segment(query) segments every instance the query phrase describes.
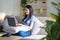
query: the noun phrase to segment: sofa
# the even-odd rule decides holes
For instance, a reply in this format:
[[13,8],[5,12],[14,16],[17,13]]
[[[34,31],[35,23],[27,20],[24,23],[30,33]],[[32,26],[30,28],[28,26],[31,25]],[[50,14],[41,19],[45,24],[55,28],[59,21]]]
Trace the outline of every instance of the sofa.
[[[4,28],[6,27],[6,28],[9,28],[10,29],[8,24],[9,24],[7,20],[7,17],[10,17],[10,18],[15,18],[15,23],[21,22],[21,19],[20,16],[6,16],[4,21],[3,24],[2,24]],[[44,32],[43,34],[46,34],[46,33],[44,29],[42,29],[40,27],[38,28],[37,27],[34,29],[34,27],[33,28],[34,31],[33,32],[36,31],[35,34],[41,34],[42,32]],[[38,18],[38,23],[39,21],[42,22],[39,24],[42,26],[44,24],[45,25],[46,23],[45,23],[45,20],[47,20],[47,17],[37,17]],[[14,28],[15,29],[17,30],[17,28]],[[36,30],[37,28],[38,30]],[[45,19],[45,20],[42,19]],[[35,26],[36,26],[36,23]],[[40,32],[41,31],[41,33]],[[12,23],[11,23],[12,24]],[[13,27],[12,27],[13,28]],[[8,29],[7,29],[8,30]],[[40,29],[41,29],[41,30]],[[5,30],[4,30],[5,31]],[[11,30],[12,31],[12,30]],[[40,30],[40,31],[39,31]],[[43,30],[43,31],[42,30]],[[39,31],[39,32],[38,31]],[[37,32],[37,33],[36,33]]]
[[[37,34],[33,35],[32,35],[28,37],[22,38],[25,39],[39,39],[46,36],[47,34],[45,30],[40,28],[39,32]],[[49,20],[55,21],[56,20],[49,18],[51,17],[37,17],[39,21],[43,23],[45,26],[46,24],[46,22],[44,21]],[[13,17],[17,17],[15,18],[19,21],[17,22],[21,22],[22,17],[21,19],[20,16],[15,16]],[[12,17],[11,15],[10,17]],[[4,25],[3,23],[2,25]],[[8,16],[7,15],[7,17],[8,17]]]

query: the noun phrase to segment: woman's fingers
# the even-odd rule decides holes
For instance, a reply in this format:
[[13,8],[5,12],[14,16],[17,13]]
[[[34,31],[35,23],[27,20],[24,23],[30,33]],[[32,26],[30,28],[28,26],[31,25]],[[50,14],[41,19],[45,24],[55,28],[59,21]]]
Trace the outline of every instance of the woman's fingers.
[[22,26],[24,24],[15,24],[18,26]]

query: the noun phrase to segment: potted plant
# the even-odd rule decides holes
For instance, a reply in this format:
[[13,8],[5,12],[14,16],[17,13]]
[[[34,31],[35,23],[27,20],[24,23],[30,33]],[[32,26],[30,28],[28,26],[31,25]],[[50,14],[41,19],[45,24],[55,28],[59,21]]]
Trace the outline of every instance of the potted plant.
[[44,27],[44,28],[47,33],[46,37],[45,37],[39,40],[46,40],[44,39],[49,40],[60,40],[60,3],[57,3],[51,2],[57,10],[58,11],[57,15],[52,13],[49,15],[54,19],[56,20],[54,21],[52,21],[46,20],[46,27]]
[[36,0],[21,0],[21,4],[22,8],[26,8],[24,7],[29,3],[31,3],[35,1]]

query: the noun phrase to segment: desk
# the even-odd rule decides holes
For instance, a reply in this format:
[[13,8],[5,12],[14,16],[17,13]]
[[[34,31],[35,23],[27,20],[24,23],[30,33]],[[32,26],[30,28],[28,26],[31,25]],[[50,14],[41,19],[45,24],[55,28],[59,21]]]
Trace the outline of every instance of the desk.
[[15,36],[11,36],[9,37],[0,37],[0,40],[21,40],[22,38],[23,37]]

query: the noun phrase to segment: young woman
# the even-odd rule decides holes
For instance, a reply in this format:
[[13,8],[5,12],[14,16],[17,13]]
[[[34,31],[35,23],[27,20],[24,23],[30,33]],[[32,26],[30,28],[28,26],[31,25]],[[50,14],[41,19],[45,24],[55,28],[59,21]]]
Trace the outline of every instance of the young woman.
[[27,5],[25,8],[25,15],[22,21],[23,22],[22,26],[23,24],[29,27],[26,27],[31,30],[25,31],[19,31],[16,35],[24,37],[29,36],[31,35],[31,31],[34,23],[32,20],[33,14],[33,9],[31,5]]
[[[25,7],[25,15],[22,21],[24,23],[20,25],[23,25],[23,24],[27,26],[26,28],[31,29],[27,31],[20,31],[15,35],[22,36],[22,37],[30,36],[31,35],[31,30],[32,30],[33,26],[36,28],[33,31],[34,33],[32,33],[32,34],[35,34],[35,31],[38,32],[36,31],[39,28],[40,29],[40,25],[44,25],[40,23],[39,20],[33,15],[33,9],[31,5],[28,5]],[[34,25],[35,24],[35,25]]]

